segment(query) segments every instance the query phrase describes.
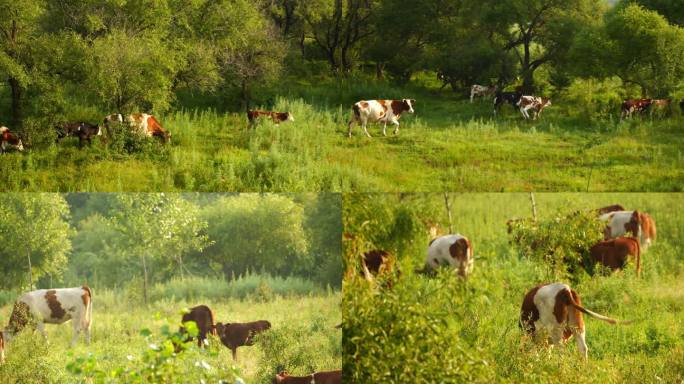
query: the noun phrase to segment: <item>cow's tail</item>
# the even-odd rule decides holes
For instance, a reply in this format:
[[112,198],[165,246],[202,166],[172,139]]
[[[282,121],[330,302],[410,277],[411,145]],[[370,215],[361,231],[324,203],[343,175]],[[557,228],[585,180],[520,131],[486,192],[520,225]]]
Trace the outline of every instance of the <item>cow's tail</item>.
[[217,333],[215,319],[213,311],[211,309],[209,310],[210,316],[210,322],[211,322],[210,326],[211,328],[210,333],[215,336],[217,336]]
[[93,308],[92,292],[91,288],[85,285],[81,288],[86,291],[89,297],[88,307],[86,309],[86,318],[87,328],[90,328],[92,325],[92,306]]
[[636,259],[636,270],[637,278],[641,277],[640,276],[641,270],[641,262],[640,258],[641,250],[641,246],[638,240],[635,240],[637,250]]
[[565,288],[563,292],[564,300],[565,298],[566,303],[570,305],[576,309],[590,316],[603,321],[607,322],[611,324],[628,324],[632,321],[618,320],[614,319],[594,312],[581,306],[581,305],[576,302],[569,288]]

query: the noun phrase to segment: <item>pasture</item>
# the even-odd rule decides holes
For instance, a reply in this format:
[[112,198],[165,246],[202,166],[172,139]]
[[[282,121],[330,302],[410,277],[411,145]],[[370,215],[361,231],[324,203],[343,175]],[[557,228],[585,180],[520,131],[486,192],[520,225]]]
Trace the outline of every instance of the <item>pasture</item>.
[[[497,118],[493,116],[491,99],[470,104],[464,96],[437,90],[437,86],[428,82],[400,88],[381,83],[355,84],[353,80],[323,81],[313,84],[302,82],[270,91],[262,97],[264,109],[293,112],[296,121],[276,125],[266,120],[249,130],[245,113],[216,111],[206,105],[217,105],[213,100],[189,102],[180,97],[177,110],[158,116],[164,127],[172,133],[172,144],[164,146],[153,139],[130,153],[102,143],[97,137],[92,147],[78,150],[77,139],[65,139],[58,146],[52,143],[50,126],[37,125],[24,153],[7,153],[2,156],[5,167],[0,176],[0,189],[6,191],[265,191],[379,191],[426,192],[438,190],[469,191],[681,191],[684,181],[682,118],[676,108],[670,117],[645,116],[619,121],[619,105],[612,106],[609,114],[597,120],[589,119],[575,102],[558,96],[537,121],[524,121],[519,111],[506,104]],[[372,138],[364,137],[360,127],[354,127],[352,139],[346,137],[351,105],[357,100],[377,98],[416,98],[415,115],[403,114],[399,134],[382,137],[380,124],[369,126]],[[69,119],[99,122],[106,113],[74,103]]]
[[577,210],[586,210],[616,203],[651,213],[657,223],[658,237],[654,245],[642,254],[643,275],[636,279],[633,261],[625,270],[606,276],[581,274],[561,279],[579,293],[586,308],[617,319],[634,320],[630,325],[611,325],[585,316],[589,353],[588,362],[583,363],[572,338],[563,350],[535,344],[518,326],[522,299],[528,290],[540,283],[560,280],[544,264],[529,259],[510,244],[505,225],[507,218],[532,216],[529,194],[452,194],[450,198],[454,230],[470,238],[476,255],[474,271],[465,284],[449,271],[441,271],[433,279],[412,272],[421,266],[429,238],[421,220],[438,222],[445,231],[448,223],[442,194],[350,195],[345,196],[345,232],[357,233],[357,251],[375,248],[387,249],[397,255],[401,273],[389,288],[375,288],[358,274],[359,258],[348,240],[345,252],[347,267],[343,288],[344,346],[345,375],[357,382],[403,383],[407,382],[558,383],[681,383],[684,379],[684,264],[681,239],[684,234],[682,194],[611,194],[535,193],[539,219],[551,218]]
[[[212,308],[217,322],[243,322],[266,318],[274,326],[267,332],[257,337],[255,345],[237,348],[238,363],[233,362],[230,351],[212,336],[207,350],[200,350],[195,346],[162,364],[158,371],[173,374],[171,382],[211,382],[238,383],[237,377],[245,383],[269,382],[279,370],[286,369],[293,374],[308,374],[316,370],[339,369],[341,365],[341,330],[333,328],[341,322],[340,292],[320,290],[307,293],[274,293],[277,289],[270,280],[264,278],[261,287],[243,297],[236,295],[219,297],[210,293],[190,290],[169,294],[174,288],[169,285],[157,285],[153,291],[158,293],[147,308],[131,302],[139,302],[139,298],[130,290],[93,289],[93,311],[92,342],[88,348],[81,338],[76,347],[68,348],[71,337],[71,322],[60,325],[46,325],[49,343],[45,343],[40,333],[27,331],[7,345],[7,360],[0,368],[0,383],[56,383],[93,382],[127,382],[128,372],[156,362],[159,355],[152,350],[152,343],[163,349],[162,336],[165,326],[174,333],[180,324],[180,309],[204,303]],[[12,309],[9,303],[0,307],[0,319],[4,326]],[[221,280],[204,282],[220,290],[229,284]],[[120,369],[123,373],[113,380],[113,374]],[[81,374],[76,373],[75,368],[82,370]],[[105,374],[97,377],[96,372]]]

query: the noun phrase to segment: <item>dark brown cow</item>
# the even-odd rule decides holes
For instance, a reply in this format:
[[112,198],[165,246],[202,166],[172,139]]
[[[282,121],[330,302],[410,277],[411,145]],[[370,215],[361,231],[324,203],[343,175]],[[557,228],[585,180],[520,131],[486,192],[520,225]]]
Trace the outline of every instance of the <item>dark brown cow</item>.
[[277,126],[284,121],[294,121],[293,115],[289,112],[278,112],[255,110],[248,110],[247,115],[249,122],[250,127],[254,126],[258,120],[262,117],[271,119]]
[[271,384],[342,384],[342,370],[335,370],[333,371],[326,371],[318,372],[305,376],[290,376],[286,371],[282,371],[275,376]]
[[79,148],[83,148],[83,142],[86,141],[90,144],[92,144],[92,137],[101,135],[102,133],[100,126],[91,124],[86,122],[63,122],[59,123],[54,127],[57,133],[57,137],[56,141],[58,142],[69,136],[79,137]]
[[637,277],[639,277],[641,272],[640,251],[639,241],[635,238],[631,237],[621,237],[614,239],[601,241],[590,248],[590,253],[593,260],[613,270],[622,269],[626,264],[630,256],[636,257],[636,269]]
[[630,117],[635,113],[640,114],[647,110],[652,104],[652,99],[628,99],[623,102],[621,106],[621,118],[625,118]]
[[[208,334],[217,335],[214,320],[214,314],[208,306],[204,305],[200,305],[189,309],[189,313],[182,314],[182,324],[191,321],[195,322],[199,330],[198,337],[198,346],[203,347]],[[183,334],[186,332],[185,328],[181,326],[179,332]],[[187,339],[192,341],[192,336]]]
[[233,358],[236,362],[237,358],[236,353],[238,347],[243,346],[250,346],[254,344],[254,336],[271,328],[270,322],[263,320],[245,323],[216,323],[216,331],[223,344],[227,347],[231,349]]

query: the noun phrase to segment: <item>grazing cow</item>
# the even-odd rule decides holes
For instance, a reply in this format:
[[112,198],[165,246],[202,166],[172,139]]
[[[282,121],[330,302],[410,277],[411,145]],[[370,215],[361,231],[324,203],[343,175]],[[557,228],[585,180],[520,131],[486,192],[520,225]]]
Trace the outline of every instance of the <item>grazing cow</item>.
[[578,350],[586,360],[588,356],[588,350],[585,338],[585,330],[582,313],[612,324],[625,323],[596,313],[582,307],[579,295],[566,284],[556,283],[538,285],[525,295],[521,309],[520,327],[535,337],[542,330],[548,333],[549,341],[553,344],[562,346],[561,342],[567,341],[571,336],[575,335]]
[[450,234],[435,238],[430,242],[425,259],[425,270],[434,270],[442,265],[446,265],[457,271],[458,275],[465,279],[472,271],[474,263],[473,249],[470,242],[466,237],[459,234]]
[[496,92],[498,88],[496,85],[484,86],[475,84],[471,86],[470,99],[470,103],[473,103],[475,97],[479,97],[483,98],[487,96],[490,96]]
[[352,117],[348,124],[348,136],[352,137],[352,128],[354,123],[360,124],[368,137],[371,137],[367,130],[367,123],[383,122],[383,135],[386,136],[386,131],[387,123],[389,122],[395,125],[394,134],[398,134],[399,128],[399,118],[403,112],[414,113],[413,105],[415,104],[415,99],[403,99],[401,100],[376,100],[360,101],[354,104],[352,108],[353,112]]
[[0,126],[0,153],[3,153],[7,151],[7,149],[11,148],[15,149],[19,151],[23,151],[24,149],[22,141],[13,133],[5,126]]
[[291,112],[276,112],[268,111],[252,110],[248,110],[247,115],[250,127],[253,127],[256,123],[258,119],[262,117],[269,118],[277,125],[284,121],[294,121],[294,118]]
[[495,116],[503,104],[507,103],[513,106],[516,106],[522,96],[523,96],[521,91],[511,92],[503,92],[497,91],[494,100],[494,114]]
[[600,216],[599,219],[608,223],[604,232],[604,239],[606,240],[619,237],[630,233],[639,240],[642,249],[645,250],[655,241],[656,235],[656,229],[655,222],[648,213],[636,211],[615,211]]
[[[199,347],[203,347],[206,342],[207,334],[211,334],[216,335],[216,330],[214,320],[214,314],[208,306],[204,305],[200,305],[189,309],[188,313],[183,314],[182,319],[182,324],[191,321],[195,322],[199,331],[197,343]],[[181,326],[179,332],[183,334],[186,333],[185,328]],[[192,340],[192,337],[188,337],[188,340]]]
[[131,128],[140,134],[149,137],[158,137],[165,143],[169,142],[171,138],[171,134],[163,128],[157,119],[152,115],[144,113],[134,113],[127,116],[126,120]]
[[594,261],[603,265],[614,271],[623,268],[626,264],[630,255],[636,258],[636,269],[637,277],[639,277],[641,272],[640,251],[639,241],[635,238],[629,237],[620,237],[615,239],[601,241],[590,248],[590,253]]
[[623,206],[619,204],[613,204],[615,205],[606,206],[595,210],[595,211],[598,215],[602,215],[607,213],[619,211],[623,211],[625,210]]
[[342,384],[342,371],[340,370],[316,372],[306,376],[290,376],[287,372],[283,370],[274,377],[272,384]]
[[92,144],[92,137],[103,135],[100,126],[87,123],[88,122],[61,122],[56,125],[55,129],[57,133],[57,142],[61,141],[64,138],[70,136],[77,136],[79,139],[79,148],[82,148],[84,140],[88,142],[88,144]]
[[652,103],[652,99],[628,99],[623,102],[621,106],[621,119],[624,118],[631,117],[635,113],[641,114],[650,107]]
[[516,105],[519,107],[520,111],[525,119],[529,119],[530,117],[528,111],[532,109],[533,115],[532,119],[535,120],[540,115],[544,108],[551,105],[550,99],[545,97],[525,96],[521,96]]
[[236,362],[237,360],[236,351],[239,346],[250,346],[254,344],[254,336],[271,328],[270,322],[263,320],[246,323],[228,323],[224,324],[220,322],[216,324],[216,331],[223,344],[227,347],[231,349],[233,358]]
[[92,294],[90,288],[85,286],[75,288],[45,289],[32,291],[24,294],[17,299],[10,317],[8,326],[3,330],[4,338],[8,341],[32,321],[36,321],[36,329],[47,338],[44,328],[44,323],[61,324],[72,319],[74,333],[72,338],[71,345],[75,345],[81,331],[85,331],[86,344],[90,344],[90,327],[92,320]]

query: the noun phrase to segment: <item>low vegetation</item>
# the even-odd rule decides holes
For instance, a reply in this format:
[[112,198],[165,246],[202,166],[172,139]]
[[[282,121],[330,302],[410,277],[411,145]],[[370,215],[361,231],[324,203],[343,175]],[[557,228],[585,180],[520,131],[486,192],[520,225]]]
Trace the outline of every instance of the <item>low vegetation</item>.
[[[642,256],[643,268],[642,278],[635,278],[633,262],[625,270],[608,275],[579,273],[570,278],[565,270],[560,270],[512,246],[506,230],[506,220],[515,217],[532,217],[531,205],[528,194],[459,194],[450,196],[454,231],[468,236],[475,248],[475,271],[465,284],[450,271],[441,271],[432,279],[412,272],[422,265],[428,238],[424,221],[438,222],[446,232],[449,224],[442,194],[412,195],[349,195],[345,197],[345,231],[358,235],[347,242],[345,256],[347,264],[343,298],[345,375],[357,382],[499,382],[510,383],[679,382],[684,379],[684,328],[680,319],[684,314],[682,251],[679,239],[684,235],[682,196],[678,194],[564,194],[535,194],[539,220],[552,220],[561,212],[584,211],[616,203],[650,213],[658,224],[658,240]],[[572,339],[564,349],[546,347],[536,344],[519,329],[518,322],[523,295],[540,282],[568,282],[581,296],[585,307],[618,319],[634,320],[630,325],[611,325],[585,317],[590,361],[582,363]],[[392,288],[379,288],[363,279],[359,273],[358,252],[372,248],[386,249],[397,255],[401,274],[393,277]]]

